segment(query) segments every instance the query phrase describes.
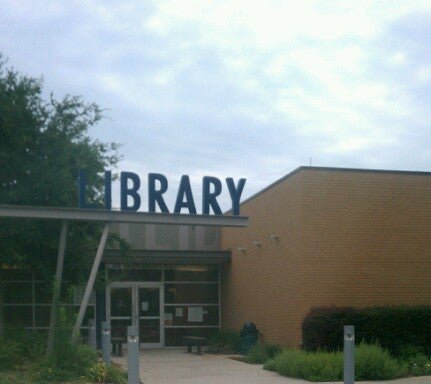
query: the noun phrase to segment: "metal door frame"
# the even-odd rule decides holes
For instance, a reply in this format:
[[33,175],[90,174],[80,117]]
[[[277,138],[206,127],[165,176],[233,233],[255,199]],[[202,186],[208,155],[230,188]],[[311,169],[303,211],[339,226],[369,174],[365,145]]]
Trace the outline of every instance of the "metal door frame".
[[140,343],[140,348],[144,349],[161,348],[165,346],[164,323],[164,305],[163,282],[113,282],[106,287],[106,313],[107,321],[111,326],[111,290],[117,288],[132,288],[132,308],[131,319],[132,325],[137,325],[139,331],[139,322],[138,315],[139,311],[138,304],[139,306],[138,300],[139,288],[159,288],[159,323],[160,343]]

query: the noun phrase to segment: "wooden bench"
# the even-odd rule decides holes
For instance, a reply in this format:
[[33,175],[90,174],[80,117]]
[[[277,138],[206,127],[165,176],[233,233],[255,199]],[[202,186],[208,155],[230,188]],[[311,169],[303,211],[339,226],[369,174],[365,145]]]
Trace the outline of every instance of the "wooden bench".
[[126,339],[123,337],[111,337],[112,350],[112,354],[115,356],[122,356],[122,344],[126,342]]
[[203,337],[188,336],[184,336],[183,338],[187,345],[187,352],[191,353],[192,351],[192,346],[196,346],[197,348],[197,354],[200,355],[202,354],[202,350],[201,348],[204,343],[206,343],[207,339]]

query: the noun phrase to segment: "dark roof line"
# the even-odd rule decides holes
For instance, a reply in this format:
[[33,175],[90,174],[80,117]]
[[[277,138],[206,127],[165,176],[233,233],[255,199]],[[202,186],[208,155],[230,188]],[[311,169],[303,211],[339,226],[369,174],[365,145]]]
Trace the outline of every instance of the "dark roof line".
[[[321,171],[344,172],[376,173],[401,174],[408,175],[427,176],[431,176],[431,172],[419,171],[393,170],[374,169],[358,168],[327,167],[311,166],[300,166],[281,178],[277,180],[261,190],[257,192],[243,201],[239,204],[242,205],[246,203],[267,191],[282,182],[300,172],[306,170]],[[230,210],[225,213],[228,213],[232,210]]]

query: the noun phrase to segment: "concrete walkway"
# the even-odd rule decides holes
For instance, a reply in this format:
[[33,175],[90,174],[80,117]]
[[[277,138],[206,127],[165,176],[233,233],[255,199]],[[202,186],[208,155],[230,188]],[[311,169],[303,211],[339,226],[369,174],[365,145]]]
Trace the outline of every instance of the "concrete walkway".
[[[263,370],[262,365],[252,365],[233,360],[227,356],[221,355],[204,354],[200,356],[188,353],[182,349],[161,349],[157,350],[148,350],[141,352],[140,359],[140,365],[141,379],[144,384],[265,384],[269,383],[280,384],[304,384],[309,382],[302,380],[289,378],[279,375],[276,373]],[[411,378],[382,382],[372,382],[374,384],[431,384],[431,376],[426,377]],[[125,368],[127,365],[127,355],[122,358],[113,358],[113,361],[122,364]],[[369,382],[361,382],[362,384],[371,383]]]

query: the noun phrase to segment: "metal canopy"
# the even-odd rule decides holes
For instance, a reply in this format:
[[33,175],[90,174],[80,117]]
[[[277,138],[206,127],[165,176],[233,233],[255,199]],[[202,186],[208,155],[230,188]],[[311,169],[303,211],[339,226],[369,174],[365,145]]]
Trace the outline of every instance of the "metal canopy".
[[[50,332],[50,344],[51,346],[55,321],[55,305],[59,296],[66,241],[67,221],[83,221],[104,222],[104,227],[83,298],[73,330],[72,339],[76,339],[83,320],[89,299],[104,251],[111,223],[116,222],[133,223],[183,225],[244,227],[248,225],[248,217],[216,215],[194,215],[159,213],[137,212],[111,211],[100,209],[87,209],[73,208],[0,205],[0,218],[50,219],[63,221],[57,260],[57,270],[55,282],[56,290],[52,300]],[[202,257],[198,258],[189,254],[188,258],[204,261]],[[226,261],[226,255],[221,255],[217,260]],[[171,256],[171,260],[178,262],[179,258]],[[214,258],[206,260],[214,263]],[[159,262],[161,254],[159,258],[152,260]],[[170,258],[164,255],[165,261]]]
[[0,217],[19,218],[51,219],[62,220],[90,221],[109,222],[160,224],[212,226],[244,227],[248,225],[248,217],[238,216],[183,214],[158,213],[140,212],[110,211],[102,209],[85,209],[73,208],[51,207],[18,206],[10,205],[0,205]]

